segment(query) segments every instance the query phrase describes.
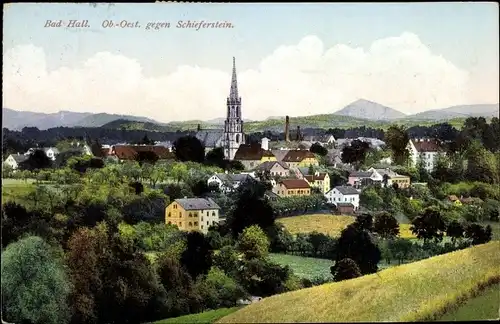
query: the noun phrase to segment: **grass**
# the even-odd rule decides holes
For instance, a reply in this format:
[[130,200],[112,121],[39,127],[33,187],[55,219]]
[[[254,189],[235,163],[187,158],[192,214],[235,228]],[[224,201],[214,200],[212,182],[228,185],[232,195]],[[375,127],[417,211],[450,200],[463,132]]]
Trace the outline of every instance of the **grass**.
[[462,321],[485,320],[495,319],[500,317],[500,313],[499,309],[500,305],[500,284],[496,284],[484,290],[477,296],[467,301],[458,307],[446,313],[446,314],[437,320],[441,321]]
[[[311,214],[313,215],[308,215],[289,217],[278,219],[278,222],[282,223],[292,234],[303,233],[309,233],[315,231],[334,237],[340,236],[341,231],[354,221],[356,217],[350,216],[337,216],[329,214]],[[411,232],[409,228],[411,224],[400,224],[400,238],[414,238],[415,236]]]
[[500,281],[500,253],[500,242],[494,241],[489,243],[416,262],[390,268],[377,273],[350,280],[328,284],[272,296],[220,319],[219,323],[309,322],[353,322],[362,321],[366,322],[395,321],[430,321],[438,319],[445,313],[463,301],[470,299],[473,294]]
[[35,188],[33,179],[27,179],[27,181],[22,180],[18,179],[2,179],[2,201],[6,202],[10,201],[18,203],[22,203],[23,199],[20,197],[25,197],[32,192]]
[[155,322],[152,324],[187,323],[213,323],[221,318],[230,314],[240,309],[242,307],[233,307],[231,308],[222,308],[220,309],[207,311],[202,313],[194,314],[187,315],[173,318],[170,318]]
[[283,266],[288,265],[292,270],[294,274],[301,278],[313,279],[318,277],[327,278],[331,278],[330,268],[333,264],[333,261],[325,259],[314,258],[283,254],[270,254],[270,259],[274,262]]

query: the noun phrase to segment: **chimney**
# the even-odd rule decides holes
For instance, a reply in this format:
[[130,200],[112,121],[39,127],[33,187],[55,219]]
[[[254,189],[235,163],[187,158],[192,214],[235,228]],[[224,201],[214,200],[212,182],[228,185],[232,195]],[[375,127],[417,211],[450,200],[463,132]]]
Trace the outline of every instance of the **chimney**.
[[296,141],[300,141],[301,139],[301,135],[300,126],[297,126],[297,128]]
[[285,121],[285,141],[288,142],[290,141],[289,134],[289,116],[286,116]]
[[198,124],[197,126],[197,130],[198,132],[201,131],[201,124]]

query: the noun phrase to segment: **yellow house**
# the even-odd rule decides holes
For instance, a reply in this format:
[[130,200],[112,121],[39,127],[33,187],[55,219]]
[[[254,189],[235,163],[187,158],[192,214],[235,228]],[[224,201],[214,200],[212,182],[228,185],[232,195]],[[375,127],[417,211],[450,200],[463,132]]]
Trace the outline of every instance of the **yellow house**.
[[294,168],[314,166],[318,166],[319,162],[314,154],[308,150],[290,150],[284,157],[282,161],[286,163],[290,168]]
[[401,175],[397,174],[399,175],[393,175],[389,177],[388,185],[390,186],[395,183],[399,185],[397,186],[400,188],[408,188],[410,185],[410,177],[405,175]]
[[302,179],[283,179],[274,186],[272,191],[281,197],[298,196],[309,196],[311,193],[311,188],[309,184],[306,180]]
[[242,144],[235,153],[234,160],[240,161],[244,166],[246,170],[250,170],[265,162],[277,161],[276,157],[274,156],[272,152],[261,147],[261,145],[255,144]]
[[176,199],[166,207],[165,216],[165,223],[177,225],[180,230],[189,231],[196,230],[206,234],[209,227],[218,223],[219,223],[219,214],[220,208],[212,199],[196,198],[184,198],[182,199]]
[[326,194],[330,189],[330,178],[327,172],[320,172],[316,171],[314,174],[310,175],[305,175],[304,178],[310,185],[312,187],[319,188],[323,194]]

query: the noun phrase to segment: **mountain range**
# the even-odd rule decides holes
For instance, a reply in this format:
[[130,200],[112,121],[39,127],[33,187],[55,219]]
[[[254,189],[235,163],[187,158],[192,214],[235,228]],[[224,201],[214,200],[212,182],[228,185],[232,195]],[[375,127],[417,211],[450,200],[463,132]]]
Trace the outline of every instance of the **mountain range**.
[[[11,130],[19,130],[25,127],[36,127],[41,130],[57,127],[99,127],[122,123],[127,121],[164,126],[168,128],[184,124],[195,125],[200,123],[204,125],[223,125],[225,118],[216,118],[206,121],[185,121],[162,123],[146,117],[100,113],[85,113],[65,111],[61,111],[57,113],[40,113],[24,111],[19,111],[7,108],[2,108],[2,126]],[[441,109],[428,110],[417,114],[407,115],[395,109],[364,99],[360,99],[331,114],[331,118],[340,117],[347,117],[382,122],[401,120],[410,121],[441,121],[459,118],[474,117],[493,117],[499,115],[499,104],[460,105]],[[285,118],[281,116],[273,116],[265,119],[270,122],[278,122]],[[244,122],[253,122],[248,119]]]

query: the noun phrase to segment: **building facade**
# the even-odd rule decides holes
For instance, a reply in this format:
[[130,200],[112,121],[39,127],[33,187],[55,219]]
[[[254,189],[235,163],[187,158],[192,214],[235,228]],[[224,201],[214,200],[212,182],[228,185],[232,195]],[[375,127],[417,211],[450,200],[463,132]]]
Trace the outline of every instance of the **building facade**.
[[354,187],[350,186],[337,186],[332,189],[325,194],[325,196],[328,202],[337,206],[338,206],[338,203],[349,203],[353,205],[355,210],[359,210],[359,193]]
[[187,231],[199,231],[206,234],[209,227],[219,223],[219,214],[220,208],[212,199],[196,198],[185,198],[181,199],[176,199],[166,207],[165,216],[165,223],[176,225],[180,230]]
[[280,181],[274,186],[272,191],[276,194],[281,197],[300,196],[309,196],[311,193],[311,188],[309,184],[306,180],[302,179],[285,179]]

